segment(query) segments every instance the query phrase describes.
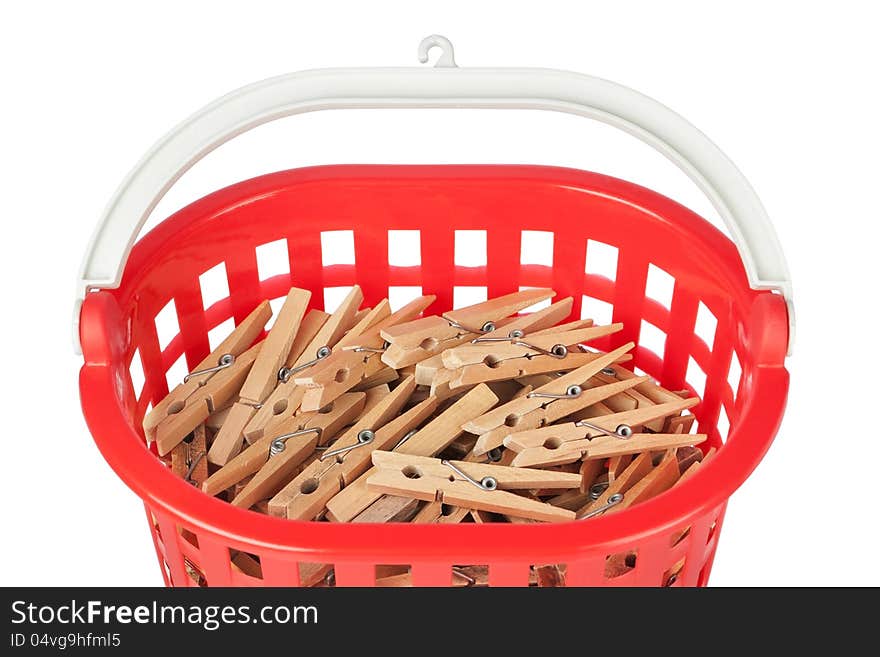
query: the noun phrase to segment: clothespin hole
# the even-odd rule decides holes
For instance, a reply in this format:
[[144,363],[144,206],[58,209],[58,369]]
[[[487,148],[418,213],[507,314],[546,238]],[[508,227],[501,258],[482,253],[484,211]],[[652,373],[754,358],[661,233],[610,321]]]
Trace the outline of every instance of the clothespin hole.
[[448,479],[450,482],[454,482],[455,481],[455,477],[454,475],[450,475],[449,474]]
[[273,415],[279,415],[286,411],[288,407],[288,399],[281,399],[276,401],[273,407]]
[[502,361],[496,357],[488,355],[483,359],[483,363],[488,367],[493,369],[499,367]]
[[544,442],[543,446],[548,449],[558,449],[562,446],[563,442],[560,437],[548,437]]
[[427,337],[419,344],[419,348],[426,351],[433,351],[437,347],[439,343],[437,339],[433,337]]
[[319,479],[312,477],[302,482],[300,486],[300,492],[303,494],[310,494],[314,492],[318,489],[319,485]]
[[185,405],[183,401],[176,401],[170,404],[167,411],[169,415],[180,413],[183,409]]
[[338,383],[343,383],[348,377],[351,371],[347,368],[341,368],[336,372],[335,377],[335,381]]
[[419,479],[422,475],[421,471],[416,466],[410,465],[406,465],[402,470],[402,474],[406,477],[410,479]]
[[[327,414],[331,412],[333,410],[334,406],[334,402],[331,401],[330,403],[323,407],[318,410],[319,415],[320,414]],[[337,375],[337,381],[338,379],[338,373]]]
[[187,444],[191,444],[195,437],[195,433],[191,432],[184,437],[182,442],[186,443]]
[[504,424],[509,427],[513,427],[518,424],[520,420],[520,416],[513,414],[506,416]]
[[565,345],[558,344],[551,347],[551,353],[555,356],[559,357],[563,357],[568,354],[568,350]]

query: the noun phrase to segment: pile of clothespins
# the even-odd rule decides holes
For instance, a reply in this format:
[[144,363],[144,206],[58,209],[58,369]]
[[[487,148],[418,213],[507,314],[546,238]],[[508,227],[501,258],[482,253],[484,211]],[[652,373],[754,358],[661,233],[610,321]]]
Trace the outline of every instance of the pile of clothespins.
[[700,401],[684,392],[671,392],[619,365],[630,359],[631,342],[605,354],[589,347],[589,342],[619,331],[623,325],[595,326],[590,319],[562,323],[571,313],[570,297],[528,314],[517,313],[555,295],[551,289],[526,290],[440,315],[421,316],[435,298],[423,295],[393,313],[387,300],[361,311],[362,292],[356,285],[333,314],[309,308],[310,292],[291,288],[270,330],[260,339],[272,311],[264,301],[210,354],[144,418],[145,435],[178,476],[235,506],[289,519],[343,522],[413,522],[422,523],[571,521],[619,511],[661,493],[694,472],[706,457],[697,447],[707,436],[690,433],[694,418],[685,412]]

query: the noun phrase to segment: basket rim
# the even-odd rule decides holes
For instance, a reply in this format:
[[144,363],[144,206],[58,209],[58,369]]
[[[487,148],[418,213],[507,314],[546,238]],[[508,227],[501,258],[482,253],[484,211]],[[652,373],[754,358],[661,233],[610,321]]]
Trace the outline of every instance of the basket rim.
[[[454,543],[456,558],[490,553],[493,560],[523,559],[524,554],[554,554],[561,561],[569,555],[606,551],[662,533],[676,531],[705,514],[717,512],[734,490],[742,484],[767,451],[781,421],[788,387],[788,373],[784,366],[788,316],[782,298],[769,291],[749,291],[754,297],[747,354],[740,354],[743,370],[740,397],[743,401],[737,425],[715,457],[687,481],[657,497],[619,513],[593,519],[588,523],[427,525],[323,523],[281,519],[238,508],[199,492],[178,478],[145,447],[141,434],[128,422],[129,410],[119,393],[119,368],[125,366],[124,349],[111,327],[119,319],[114,290],[88,293],[82,310],[81,335],[85,362],[80,372],[80,390],[84,416],[100,452],[119,476],[151,509],[236,548],[289,554],[297,551],[312,560],[363,560],[365,554],[383,554],[383,558],[411,560],[414,549],[420,558],[444,558]],[[523,165],[331,165],[272,173],[235,184],[199,199],[165,220],[143,238],[135,248],[146,252],[191,217],[281,183],[296,184],[335,177],[478,176],[515,178],[520,175],[589,187],[658,216],[675,217],[699,240],[713,244],[728,243],[720,257],[728,261],[732,278],[747,286],[737,252],[728,238],[694,212],[654,191],[610,176],[566,168]]]

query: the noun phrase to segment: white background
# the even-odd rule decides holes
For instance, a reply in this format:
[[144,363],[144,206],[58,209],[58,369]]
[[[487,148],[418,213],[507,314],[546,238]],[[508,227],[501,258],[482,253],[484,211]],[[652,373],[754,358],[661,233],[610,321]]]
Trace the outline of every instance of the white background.
[[[0,560],[2,585],[157,585],[162,583],[141,504],[103,462],[81,418],[77,389],[78,358],[71,353],[70,324],[75,274],[92,229],[115,186],[151,143],[184,117],[221,94],[255,80],[294,70],[332,66],[416,65],[415,48],[421,37],[436,31],[454,40],[459,65],[540,66],[575,70],[613,79],[651,95],[690,119],[730,155],[761,195],[786,250],[795,283],[798,323],[789,406],[782,429],[764,462],[731,500],[712,576],[713,585],[878,585],[877,439],[876,262],[878,117],[876,16],[867,3],[748,2],[511,2],[154,2],[5,2],[0,12],[2,82],[0,168],[4,228],[2,354],[3,433]],[[659,190],[716,221],[714,212],[686,177],[645,145],[576,117],[532,113],[374,112],[315,113],[263,127],[212,154],[183,178],[156,210],[150,225],[189,201],[221,186],[264,172],[308,164],[350,162],[520,162],[558,164],[608,172]]]

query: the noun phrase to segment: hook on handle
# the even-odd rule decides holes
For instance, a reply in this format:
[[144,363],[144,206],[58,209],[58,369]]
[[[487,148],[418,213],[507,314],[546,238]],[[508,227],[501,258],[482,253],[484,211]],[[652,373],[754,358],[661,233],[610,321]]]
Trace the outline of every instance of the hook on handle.
[[421,41],[418,47],[418,57],[420,62],[424,64],[428,62],[430,50],[434,48],[440,48],[442,52],[435,64],[435,68],[453,68],[457,67],[454,57],[454,47],[449,39],[441,35],[434,34],[426,37]]

